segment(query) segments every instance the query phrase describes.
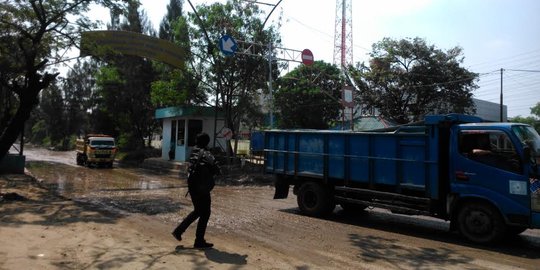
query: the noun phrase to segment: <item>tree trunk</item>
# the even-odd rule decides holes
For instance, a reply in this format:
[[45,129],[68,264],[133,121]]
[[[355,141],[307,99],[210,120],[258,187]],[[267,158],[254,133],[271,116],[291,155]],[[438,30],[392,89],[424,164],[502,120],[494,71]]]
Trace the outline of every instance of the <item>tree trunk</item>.
[[[17,110],[17,111],[0,137],[0,160],[2,160],[7,154],[9,150],[21,132],[24,127],[24,124],[29,117],[31,112],[33,108],[33,102],[26,101],[25,103],[21,103]],[[23,102],[23,100],[20,101]]]
[[[33,71],[26,74],[26,78],[28,78],[28,82],[27,87],[21,89],[19,99],[20,97],[20,103],[14,116],[9,123],[6,128],[0,136],[0,160],[2,160],[7,154],[12,145],[23,130],[24,124],[29,118],[34,106],[38,104],[39,101],[38,96],[41,90],[47,88],[59,73],[52,74],[46,73],[42,75],[37,74],[37,68],[34,68]],[[47,62],[43,61],[40,65],[40,66]]]

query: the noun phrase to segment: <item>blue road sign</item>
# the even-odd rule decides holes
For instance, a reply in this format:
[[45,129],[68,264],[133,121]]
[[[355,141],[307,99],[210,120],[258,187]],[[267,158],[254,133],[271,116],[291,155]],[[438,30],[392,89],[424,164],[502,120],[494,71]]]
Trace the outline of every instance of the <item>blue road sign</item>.
[[221,52],[226,56],[230,56],[234,55],[237,49],[238,49],[236,41],[230,36],[228,35],[223,35],[219,42],[219,47]]

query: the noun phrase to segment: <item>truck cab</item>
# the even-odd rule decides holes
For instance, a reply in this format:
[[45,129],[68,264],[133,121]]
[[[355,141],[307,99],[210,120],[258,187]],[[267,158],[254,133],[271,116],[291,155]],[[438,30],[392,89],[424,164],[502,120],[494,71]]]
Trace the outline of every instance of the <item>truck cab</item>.
[[[481,242],[492,236],[489,231],[506,231],[510,233],[519,233],[530,227],[540,227],[540,183],[538,179],[538,168],[537,161],[540,157],[540,138],[535,130],[531,126],[515,123],[473,123],[454,126],[451,131],[451,140],[450,147],[451,151],[449,172],[451,181],[449,198],[448,203],[454,223],[462,234],[469,238],[477,238]],[[491,228],[484,232],[483,238],[477,235],[485,228]]]

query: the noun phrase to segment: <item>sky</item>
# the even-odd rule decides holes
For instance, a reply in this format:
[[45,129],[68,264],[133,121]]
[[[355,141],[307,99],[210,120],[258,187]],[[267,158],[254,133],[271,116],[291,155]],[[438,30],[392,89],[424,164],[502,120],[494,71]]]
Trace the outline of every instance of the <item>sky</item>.
[[[508,106],[508,117],[529,116],[531,107],[540,101],[540,1],[536,0],[352,0],[353,48],[353,63],[368,61],[372,45],[386,37],[395,39],[421,37],[441,50],[447,50],[457,46],[463,48],[464,61],[463,66],[469,70],[480,74],[479,88],[473,92],[475,98],[499,103],[501,90],[501,70],[502,68],[503,103]],[[310,49],[315,59],[333,63],[336,0],[283,0],[270,17],[268,23],[275,23],[282,16],[281,38],[283,48],[298,50]],[[142,6],[156,29],[165,14],[169,0],[141,0]],[[97,9],[93,11],[94,16],[103,16],[103,20],[107,20],[108,14]],[[193,5],[225,1],[212,1],[192,0]],[[184,11],[192,12],[188,2],[184,0]],[[280,0],[259,0],[259,2],[276,4]],[[272,7],[260,5],[263,10],[269,12]]]

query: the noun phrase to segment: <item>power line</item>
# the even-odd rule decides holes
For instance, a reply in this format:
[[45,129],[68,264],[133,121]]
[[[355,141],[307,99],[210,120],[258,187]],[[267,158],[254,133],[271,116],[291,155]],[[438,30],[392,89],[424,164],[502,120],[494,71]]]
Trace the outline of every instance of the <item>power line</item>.
[[530,55],[536,56],[537,54],[540,58],[540,49],[533,49],[535,50],[520,53],[515,55],[499,58],[498,60],[492,61],[488,61],[470,65],[469,67],[484,66],[488,65],[491,66],[499,66],[508,65],[507,63],[516,61],[516,59],[520,59],[527,60],[532,58]]
[[524,72],[539,73],[540,73],[540,70],[535,70],[519,69],[504,69],[505,71],[509,71]]

